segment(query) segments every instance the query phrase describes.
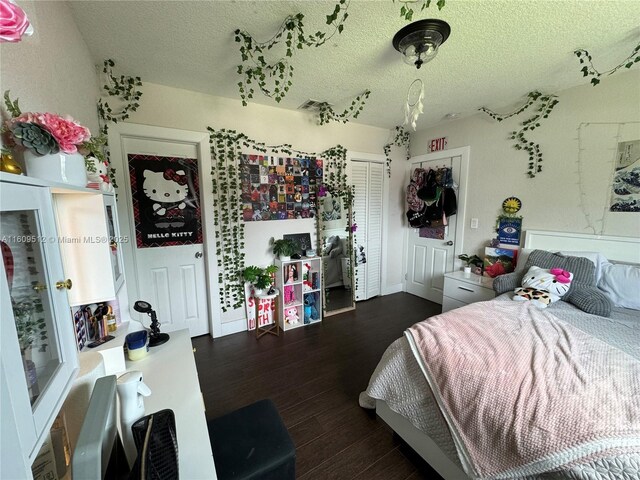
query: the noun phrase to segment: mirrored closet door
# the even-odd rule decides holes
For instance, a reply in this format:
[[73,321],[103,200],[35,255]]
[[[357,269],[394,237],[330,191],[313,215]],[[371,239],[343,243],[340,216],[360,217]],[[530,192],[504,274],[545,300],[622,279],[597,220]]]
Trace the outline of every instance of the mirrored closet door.
[[355,308],[353,270],[353,241],[351,229],[351,212],[348,203],[341,197],[328,194],[319,200],[318,223],[318,236],[320,243],[323,267],[325,316],[341,313]]

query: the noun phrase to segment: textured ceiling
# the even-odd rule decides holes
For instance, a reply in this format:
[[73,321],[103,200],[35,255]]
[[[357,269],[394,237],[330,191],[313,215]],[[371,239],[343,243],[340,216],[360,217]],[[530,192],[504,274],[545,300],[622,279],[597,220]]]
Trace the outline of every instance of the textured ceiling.
[[[586,48],[593,56],[596,67],[600,70],[610,69],[629,54],[640,38],[640,1],[636,0],[448,0],[440,12],[435,4],[414,16],[414,20],[425,18],[440,18],[450,23],[452,32],[435,59],[418,70],[404,63],[391,43],[394,34],[408,22],[399,16],[400,3],[389,0],[367,1],[351,0],[343,33],[335,36],[324,46],[296,51],[292,60],[295,69],[292,89],[280,104],[256,92],[253,102],[295,109],[307,99],[327,101],[338,111],[344,109],[354,96],[369,88],[372,93],[357,123],[390,128],[403,122],[403,106],[409,85],[416,78],[421,78],[426,85],[425,112],[418,120],[418,130],[443,122],[447,113],[455,112],[465,116],[475,113],[480,105],[495,109],[506,109],[524,100],[527,92],[537,89],[549,93],[588,82],[580,73],[580,66],[572,51],[577,48]],[[117,62],[117,73],[140,76],[143,81],[239,99],[237,66],[241,59],[233,33],[236,28],[244,29],[261,41],[271,38],[287,15],[302,12],[305,16],[305,33],[325,30],[324,18],[333,11],[334,1],[107,1],[69,1],[77,24],[97,64],[110,57]],[[275,49],[268,53],[267,59],[276,59],[283,55],[283,50]]]

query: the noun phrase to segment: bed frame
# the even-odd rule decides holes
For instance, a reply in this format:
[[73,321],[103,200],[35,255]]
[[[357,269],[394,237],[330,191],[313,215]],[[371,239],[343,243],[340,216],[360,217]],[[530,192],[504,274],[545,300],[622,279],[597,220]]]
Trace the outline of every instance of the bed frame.
[[[527,230],[525,237],[524,248],[539,249],[553,251],[567,251],[600,252],[608,259],[616,262],[640,264],[640,238],[582,234],[535,230]],[[442,452],[436,443],[426,434],[412,425],[406,418],[392,411],[383,400],[376,400],[376,414],[389,426],[410,446],[446,480],[460,480],[469,478],[461,468]]]

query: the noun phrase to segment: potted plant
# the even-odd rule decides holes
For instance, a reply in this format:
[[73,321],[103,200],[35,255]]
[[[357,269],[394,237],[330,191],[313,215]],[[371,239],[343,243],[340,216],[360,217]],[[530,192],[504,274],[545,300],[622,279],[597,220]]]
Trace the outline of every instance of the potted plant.
[[471,272],[471,265],[482,266],[483,262],[481,258],[476,255],[461,254],[457,257],[466,263],[464,267],[464,272],[465,276],[469,276]]
[[278,240],[274,240],[272,249],[274,254],[278,256],[281,261],[286,261],[291,259],[291,255],[295,254],[298,250],[298,246],[296,242],[291,239],[282,239]]
[[28,112],[22,113],[18,105],[18,99],[11,101],[8,90],[4,95],[6,109],[13,116],[5,122],[1,131],[8,134],[9,146],[23,151],[23,156],[27,170],[27,174],[37,178],[84,187],[87,183],[85,160],[82,154],[78,153],[78,149],[91,140],[91,134],[89,130],[75,121],[71,117],[50,113]]
[[244,269],[242,273],[243,279],[253,285],[255,294],[259,295],[265,290],[271,287],[273,282],[272,277],[277,270],[277,266],[272,265],[265,268],[263,268],[256,266],[249,266]]

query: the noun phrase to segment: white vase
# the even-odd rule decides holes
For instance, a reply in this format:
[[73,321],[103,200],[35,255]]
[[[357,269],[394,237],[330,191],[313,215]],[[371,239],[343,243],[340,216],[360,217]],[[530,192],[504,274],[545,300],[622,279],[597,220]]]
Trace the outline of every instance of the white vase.
[[464,274],[465,277],[469,278],[471,274],[471,267],[469,266],[464,266],[463,270]]
[[63,183],[76,186],[86,187],[87,183],[87,178],[84,157],[78,153],[70,154],[59,152],[55,154],[42,155],[38,155],[27,149],[24,153],[24,158],[27,171],[27,175],[52,182]]

